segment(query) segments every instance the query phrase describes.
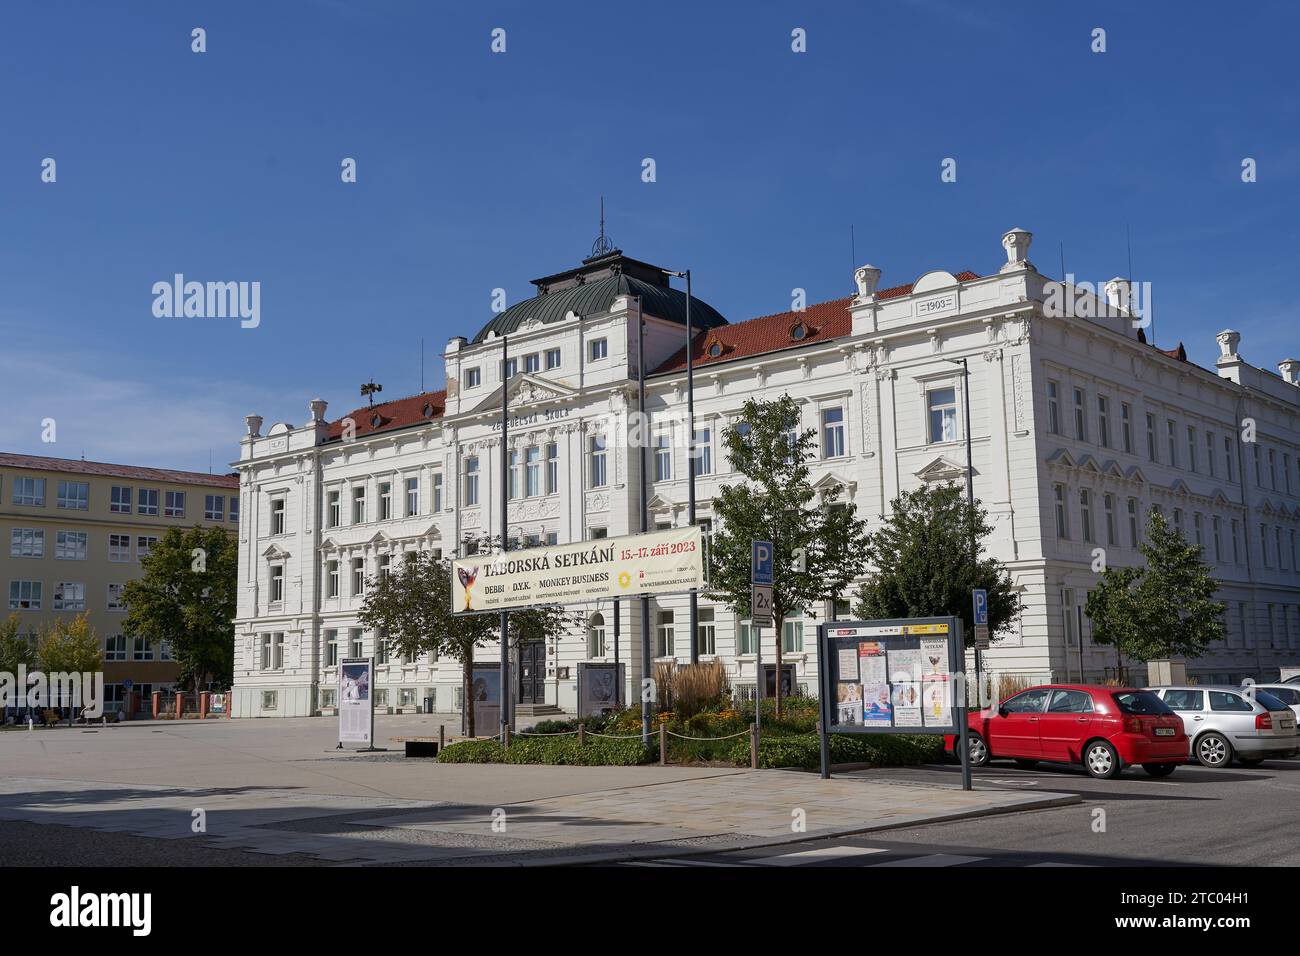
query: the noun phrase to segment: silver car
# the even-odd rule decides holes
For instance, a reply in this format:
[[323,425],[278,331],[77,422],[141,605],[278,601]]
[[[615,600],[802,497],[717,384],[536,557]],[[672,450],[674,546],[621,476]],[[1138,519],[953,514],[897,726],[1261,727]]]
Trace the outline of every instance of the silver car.
[[[1289,707],[1297,717],[1298,725],[1300,727],[1300,684],[1258,684],[1250,685],[1258,690],[1262,690],[1277,698]],[[1247,685],[1242,685],[1244,691]]]
[[1257,766],[1266,759],[1294,756],[1300,748],[1296,716],[1286,704],[1262,690],[1246,691],[1239,687],[1223,686],[1170,686],[1147,688],[1158,696],[1182,718],[1190,746],[1190,755],[1205,767],[1216,768],[1228,765],[1234,757],[1244,766]]

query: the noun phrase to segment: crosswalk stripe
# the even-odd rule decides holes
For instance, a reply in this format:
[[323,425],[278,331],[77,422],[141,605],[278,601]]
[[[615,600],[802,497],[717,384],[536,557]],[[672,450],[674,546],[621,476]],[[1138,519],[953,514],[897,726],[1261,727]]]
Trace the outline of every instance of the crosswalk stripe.
[[833,859],[845,859],[879,853],[889,852],[882,848],[842,845],[837,846],[777,855],[749,861],[751,864],[773,866],[796,866]]
[[987,859],[982,857],[940,853],[924,856],[884,862],[872,866],[874,867],[941,867],[956,866]]

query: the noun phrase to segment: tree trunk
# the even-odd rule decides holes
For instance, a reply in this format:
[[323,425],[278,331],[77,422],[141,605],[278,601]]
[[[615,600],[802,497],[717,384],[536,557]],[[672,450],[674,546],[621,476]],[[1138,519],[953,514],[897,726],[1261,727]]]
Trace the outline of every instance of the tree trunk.
[[[775,695],[774,714],[777,719],[782,718],[782,639],[784,618],[783,614],[774,614],[775,636]],[[759,680],[765,680],[764,675],[759,675]]]
[[466,732],[468,737],[473,738],[475,733],[474,708],[472,698],[472,652],[463,660],[463,683],[464,687],[462,699],[465,710]]

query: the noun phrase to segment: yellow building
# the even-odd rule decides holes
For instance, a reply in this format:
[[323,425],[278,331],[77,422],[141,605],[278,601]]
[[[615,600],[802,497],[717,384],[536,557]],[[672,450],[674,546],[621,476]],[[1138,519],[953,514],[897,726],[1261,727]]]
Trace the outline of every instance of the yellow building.
[[141,559],[170,527],[220,526],[235,534],[239,526],[238,476],[212,474],[16,454],[0,453],[0,587],[8,600],[1,613],[20,615],[20,633],[32,635],[54,619],[86,612],[104,647],[106,710],[114,710],[125,700],[124,681],[129,678],[147,710],[151,692],[174,688],[179,671],[166,646],[155,647],[124,632],[125,607],[121,595],[126,582],[142,575]]

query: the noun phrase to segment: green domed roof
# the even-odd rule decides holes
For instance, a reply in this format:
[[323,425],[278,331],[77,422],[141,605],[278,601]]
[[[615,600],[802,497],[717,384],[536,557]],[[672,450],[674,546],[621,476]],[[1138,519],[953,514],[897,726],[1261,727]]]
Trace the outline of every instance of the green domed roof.
[[[580,268],[532,281],[538,289],[538,295],[511,306],[488,322],[474,337],[473,343],[480,343],[493,331],[499,336],[513,332],[526,322],[533,320],[546,324],[562,321],[570,311],[585,318],[607,312],[615,300],[621,296],[640,296],[644,313],[685,326],[687,294],[669,286],[669,276],[660,268],[624,256],[616,250],[610,253],[585,260]],[[727,324],[727,320],[708,304],[692,295],[690,320],[693,328],[702,329]]]

